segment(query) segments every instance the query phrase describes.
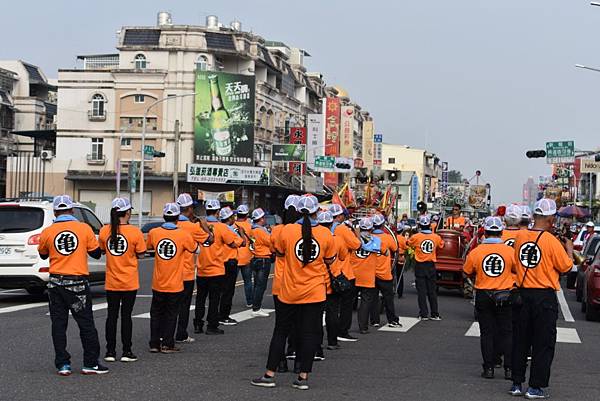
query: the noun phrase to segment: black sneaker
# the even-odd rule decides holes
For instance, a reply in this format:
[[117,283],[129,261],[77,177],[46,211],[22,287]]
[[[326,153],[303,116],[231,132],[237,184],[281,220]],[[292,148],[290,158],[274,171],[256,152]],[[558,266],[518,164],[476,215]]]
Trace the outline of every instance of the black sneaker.
[[505,380],[512,380],[512,372],[511,368],[505,368],[504,370],[505,374],[504,376]]
[[394,321],[387,324],[389,325],[386,325],[390,328],[401,328],[403,327],[401,323],[398,321]]
[[327,350],[338,350],[342,347],[338,344],[333,344],[335,345],[329,345],[327,346]]
[[252,380],[251,379],[251,384],[255,386],[262,387],[271,388],[276,387],[276,383],[274,377],[271,377],[264,375],[260,377]]
[[196,334],[203,333],[203,324],[195,322],[194,321],[193,327],[194,325],[194,333]]
[[337,338],[338,341],[347,342],[354,342],[358,341],[358,339],[348,334],[343,334],[345,335],[339,335]]
[[220,335],[224,334],[224,330],[217,328],[211,329],[207,328],[205,334],[208,335]]
[[83,367],[81,373],[84,375],[96,375],[109,373],[109,369],[106,367],[102,365],[99,364],[93,367]]
[[308,381],[307,379],[303,379],[299,377],[297,377],[294,381],[292,385],[293,388],[300,390],[308,390],[309,388]]
[[430,320],[437,321],[441,321],[442,319],[440,315],[438,314],[436,315],[432,315],[430,318]]
[[481,374],[482,377],[488,379],[493,379],[494,377],[494,368],[484,368],[484,369]]
[[124,352],[120,360],[122,362],[134,362],[138,360],[137,356],[130,351],[126,352]]
[[114,352],[106,352],[104,359],[104,361],[109,362],[115,362],[116,360],[116,353]]
[[325,357],[322,349],[321,349],[317,351],[314,356],[314,361],[324,361],[325,359]]
[[224,325],[229,326],[237,325],[238,323],[236,320],[229,317],[225,319],[219,321],[219,323]]

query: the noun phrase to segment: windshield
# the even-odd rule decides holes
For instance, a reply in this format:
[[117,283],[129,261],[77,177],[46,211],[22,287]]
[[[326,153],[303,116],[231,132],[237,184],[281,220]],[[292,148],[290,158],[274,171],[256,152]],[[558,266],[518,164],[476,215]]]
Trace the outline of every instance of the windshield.
[[596,253],[596,251],[600,242],[600,238],[599,236],[595,236],[589,240],[590,242],[587,247],[586,252],[586,256],[590,257],[591,256],[593,257]]
[[12,206],[4,207],[0,207],[0,233],[21,233],[33,231],[43,226],[44,219],[44,212],[41,208]]

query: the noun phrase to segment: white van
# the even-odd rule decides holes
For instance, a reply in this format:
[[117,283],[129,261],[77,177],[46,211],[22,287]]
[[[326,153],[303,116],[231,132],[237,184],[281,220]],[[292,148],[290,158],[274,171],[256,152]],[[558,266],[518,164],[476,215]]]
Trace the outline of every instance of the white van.
[[[33,294],[42,294],[49,279],[49,259],[43,261],[39,256],[37,248],[42,230],[52,224],[54,217],[52,202],[46,201],[6,201],[0,202],[0,288],[11,289],[24,289]],[[80,221],[89,224],[96,235],[98,235],[102,224],[95,214],[84,205],[76,204],[74,208],[74,216]],[[89,278],[90,284],[103,284],[105,277],[105,256],[98,260],[89,258],[88,262],[90,274]]]

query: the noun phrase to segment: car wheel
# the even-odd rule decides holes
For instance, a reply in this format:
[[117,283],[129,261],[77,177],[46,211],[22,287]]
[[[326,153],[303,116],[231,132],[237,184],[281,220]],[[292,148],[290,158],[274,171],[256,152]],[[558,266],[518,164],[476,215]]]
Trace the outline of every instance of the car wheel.
[[473,297],[473,283],[472,281],[465,278],[464,280],[463,278],[463,283],[461,288],[461,292],[464,298],[468,299],[472,299]]
[[598,321],[600,313],[591,305],[589,304],[587,300],[583,303],[586,304],[585,311],[585,316],[587,321]]
[[26,290],[29,294],[34,295],[41,295],[46,291],[46,287],[30,287],[26,288]]

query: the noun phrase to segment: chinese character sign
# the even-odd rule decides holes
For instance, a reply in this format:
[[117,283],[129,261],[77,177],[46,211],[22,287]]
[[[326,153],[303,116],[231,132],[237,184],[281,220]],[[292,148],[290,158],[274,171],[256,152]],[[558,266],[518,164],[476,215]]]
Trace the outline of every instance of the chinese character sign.
[[[290,144],[302,145],[307,143],[307,129],[304,127],[291,127],[289,131],[289,140]],[[295,175],[304,174],[306,171],[306,165],[303,163],[290,162],[288,166],[290,174]],[[305,158],[301,159],[297,158],[294,160],[305,160]]]
[[197,70],[196,75],[195,87],[194,136],[194,161],[204,163],[253,164],[254,121],[255,117],[255,80],[254,76]]
[[307,162],[309,166],[313,166],[315,162],[315,157],[324,155],[324,147],[323,114],[310,114],[306,117],[308,118],[307,135],[307,143],[308,147],[307,154]]
[[247,167],[228,165],[191,164],[190,164],[187,167],[187,182],[192,183],[205,183],[228,184],[269,185],[269,169],[260,167]]
[[374,125],[373,121],[365,121],[363,124],[363,147],[362,151],[364,163],[364,167],[371,169],[373,165],[374,156],[373,151],[374,153],[373,145]]
[[[340,100],[336,97],[327,97],[325,104],[325,155],[332,156],[338,156],[339,154],[340,107]],[[326,173],[324,176],[324,181],[325,185],[334,188],[338,186],[338,176],[334,173]]]
[[354,118],[354,106],[342,106],[340,116],[340,140],[339,147],[340,151],[339,155],[343,157],[353,158],[353,136],[354,132],[353,128]]

